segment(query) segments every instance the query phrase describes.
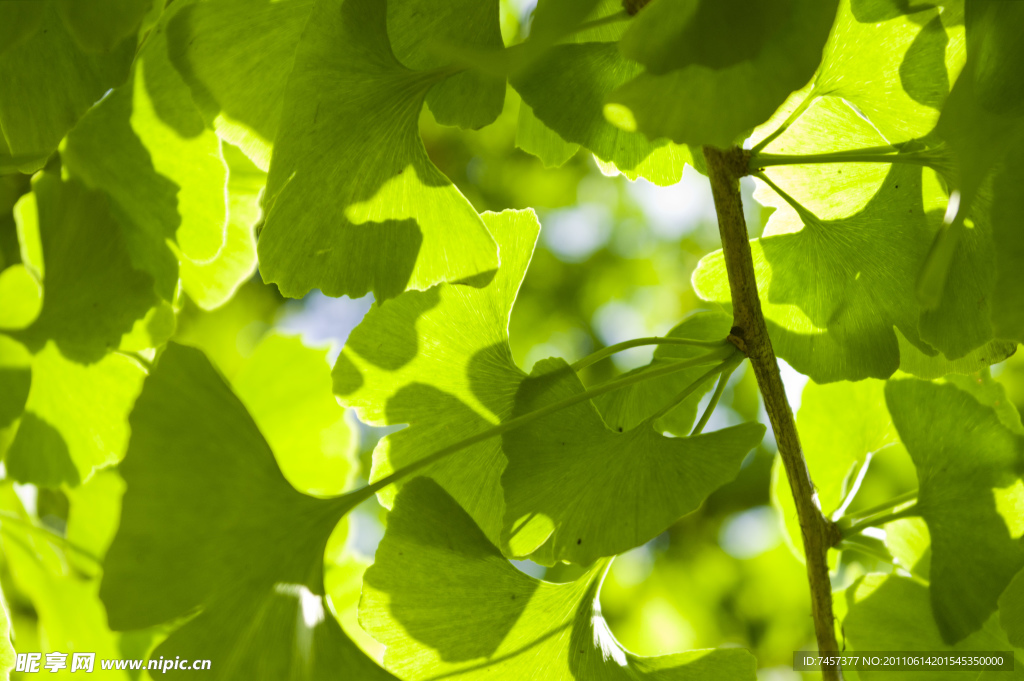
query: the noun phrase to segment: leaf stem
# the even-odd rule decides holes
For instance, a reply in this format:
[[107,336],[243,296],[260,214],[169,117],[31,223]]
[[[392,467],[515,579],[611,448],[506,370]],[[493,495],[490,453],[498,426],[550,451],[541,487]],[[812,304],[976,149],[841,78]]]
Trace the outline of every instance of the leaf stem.
[[887,501],[843,516],[835,521],[840,527],[844,526],[848,526],[857,520],[872,516],[881,512],[885,512],[893,510],[897,507],[909,501],[916,501],[918,494],[918,490],[914,489],[898,495]]
[[694,392],[708,379],[723,372],[731,363],[738,363],[742,357],[741,353],[736,353],[696,379],[666,405],[650,416],[646,420],[652,423],[656,420],[662,417],[676,407]]
[[638,374],[627,375],[591,388],[568,398],[514,418],[436,451],[362,488],[344,495],[343,499],[350,499],[357,505],[381,489],[426,467],[452,454],[478,443],[526,425],[546,416],[612,391],[635,384],[704,364],[731,358],[736,353],[735,348],[727,345],[699,357],[674,361]]
[[881,526],[894,521],[905,518],[919,515],[919,510],[916,502],[901,510],[885,512],[864,518],[848,525],[839,525],[840,536],[844,538],[857,534],[868,528]]
[[12,523],[32,531],[45,535],[47,539],[55,542],[66,548],[71,550],[88,559],[98,566],[102,566],[102,560],[87,550],[70,541],[65,537],[48,528],[39,525],[6,511],[0,511],[0,526],[6,523]]
[[890,146],[877,147],[820,154],[755,154],[750,159],[749,168],[752,172],[766,167],[784,165],[800,165],[842,163],[874,163],[907,164],[930,166],[936,160],[934,155],[926,152],[912,152],[902,153]]
[[[703,147],[719,225],[734,314],[734,322],[729,338],[750,359],[778,445],[779,452],[793,494],[803,541],[811,600],[811,608],[818,648],[822,656],[839,652],[836,634],[827,552],[841,540],[838,528],[822,513],[801,446],[793,414],[788,401],[761,307],[751,250],[739,187],[739,179],[749,173],[751,153],[738,148],[723,150],[712,147]],[[837,665],[826,665],[821,668],[824,681],[838,681],[843,677]]]
[[689,436],[700,434],[706,426],[712,414],[716,408],[723,394],[727,383],[734,370],[739,364],[739,360],[731,366],[724,365],[717,385],[711,399],[698,422],[693,429]]
[[625,10],[624,10],[599,18],[584,22],[572,30],[570,34],[577,33],[587,30],[622,21],[632,19],[631,15]]
[[809,94],[801,103],[776,130],[762,140],[750,150],[752,157],[757,155],[760,151],[766,147],[788,129],[788,127],[800,117],[817,97],[813,95]]
[[619,352],[636,347],[652,345],[680,345],[715,348],[729,345],[727,338],[714,341],[697,340],[669,337],[644,337],[629,340],[606,347],[582,358],[571,365],[572,369],[577,372],[584,368]]
[[837,547],[838,549],[856,551],[863,553],[895,567],[903,567],[894,562],[893,557],[867,544],[854,541],[849,538],[844,538]]

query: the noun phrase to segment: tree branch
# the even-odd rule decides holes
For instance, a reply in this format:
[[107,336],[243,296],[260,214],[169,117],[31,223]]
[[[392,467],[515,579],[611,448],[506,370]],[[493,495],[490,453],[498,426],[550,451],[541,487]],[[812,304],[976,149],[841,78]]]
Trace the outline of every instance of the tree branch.
[[[749,152],[736,148],[725,151],[705,146],[704,151],[718,218],[733,307],[734,323],[729,339],[750,359],[770,420],[794,498],[801,529],[811,596],[812,612],[819,651],[823,654],[838,653],[827,556],[828,549],[839,541],[839,531],[822,513],[801,447],[793,415],[787,399],[775,356],[761,309],[739,187],[739,178],[748,173]],[[822,667],[823,678],[827,681],[839,681],[842,677],[839,667]]]

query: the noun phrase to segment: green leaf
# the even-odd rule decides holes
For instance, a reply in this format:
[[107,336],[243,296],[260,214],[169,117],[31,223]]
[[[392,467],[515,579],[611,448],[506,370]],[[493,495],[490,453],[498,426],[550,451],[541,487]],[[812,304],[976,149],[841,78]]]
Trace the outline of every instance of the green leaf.
[[978,629],[995,610],[997,600],[1011,579],[1024,565],[1024,550],[1018,538],[1024,528],[1007,527],[1010,520],[999,513],[1008,504],[1019,507],[1024,490],[1019,478],[1024,466],[1024,437],[1004,427],[994,411],[952,385],[939,385],[917,380],[891,380],[886,387],[886,400],[895,425],[917,468],[919,484],[917,511],[927,524],[932,541],[931,602],[936,622],[945,642],[956,643]]
[[0,123],[8,151],[16,157],[45,157],[55,150],[61,139],[83,114],[111,88],[123,82],[127,76],[134,56],[136,42],[133,35],[128,36],[114,49],[107,54],[90,55],[82,52],[61,20],[58,3],[43,3],[41,24],[34,30],[19,21],[23,31],[20,44],[9,47],[0,54],[0,82],[4,83],[0,96]]
[[344,412],[333,395],[326,349],[316,350],[306,348],[298,337],[289,337],[272,333],[264,337],[231,381],[233,389],[245,406],[273,451],[285,477],[295,488],[307,494],[325,496],[342,494],[350,485],[357,469],[353,460],[354,434],[344,420]]
[[38,316],[42,308],[42,290],[40,283],[30,270],[20,263],[15,263],[0,272],[0,299],[5,301],[4,309],[0,309],[0,330],[14,330],[26,328],[32,324]]
[[222,149],[229,168],[227,189],[228,207],[228,221],[225,242],[218,255],[205,263],[184,258],[179,263],[181,281],[183,289],[198,306],[205,310],[213,310],[227,303],[241,285],[251,278],[257,266],[255,229],[261,219],[260,196],[267,176],[235,147],[225,144]]
[[527,102],[521,100],[518,118],[515,143],[517,147],[541,159],[546,168],[561,166],[579,151],[580,145],[567,142],[557,133],[539,120]]
[[[652,416],[625,433],[609,429],[592,403],[584,402],[504,434],[501,445],[509,462],[502,477],[506,504],[503,543],[512,556],[527,556],[540,550],[542,561],[567,561],[585,565],[597,558],[625,552],[657,536],[682,516],[696,509],[710,493],[735,477],[746,454],[760,442],[766,429],[761,424],[746,424],[707,434],[678,438],[664,436],[654,428]],[[583,385],[564,361],[552,359],[539,362],[515,395],[515,417],[583,392]]]
[[133,36],[145,16],[150,10],[154,0],[58,0],[57,5],[65,25],[80,48],[87,53],[101,53],[112,52],[127,36]]
[[[408,68],[423,71],[450,67],[451,61],[445,53],[451,50],[500,50],[504,47],[499,24],[499,3],[474,0],[387,0],[387,32],[395,57]],[[505,79],[468,69],[445,78],[431,89],[425,100],[438,123],[472,129],[478,129],[493,122],[501,112],[505,95]]]
[[42,309],[37,319],[25,330],[11,333],[34,351],[52,339],[69,359],[85,362],[97,361],[108,351],[118,347],[122,335],[130,331],[136,320],[143,318],[156,301],[152,280],[148,274],[135,269],[119,225],[111,213],[110,202],[105,194],[87,189],[77,182],[65,182],[45,172],[33,182],[33,195],[22,198],[24,209],[19,211],[19,234],[23,249],[34,250],[33,242],[38,244],[38,254],[27,259],[26,264],[42,274],[44,297]]
[[[29,599],[38,619],[40,652],[62,652],[69,655],[67,662],[70,671],[72,653],[91,652],[99,658],[121,658],[125,656],[123,647],[129,637],[149,639],[149,632],[118,634],[109,629],[102,603],[97,596],[98,581],[95,576],[98,571],[95,559],[87,559],[48,529],[28,529],[41,527],[40,522],[25,511],[9,483],[0,488],[0,506],[6,515],[0,535],[5,564],[12,578],[8,583]],[[127,672],[103,671],[104,677],[126,681],[131,678]],[[19,639],[19,651],[31,652],[30,639]],[[69,520],[73,520],[80,510],[73,505],[69,512]]]
[[[514,363],[508,341],[508,318],[531,257],[540,227],[532,211],[506,211],[500,214],[486,213],[482,216],[501,249],[503,263],[492,281],[484,288],[444,284],[425,292],[408,292],[382,305],[375,305],[351,334],[334,368],[334,389],[343,404],[354,408],[361,421],[375,426],[409,424],[408,428],[383,438],[375,451],[370,480],[377,480],[425,455],[505,421],[513,414],[515,392],[525,375]],[[495,544],[499,541],[504,513],[500,477],[505,464],[500,438],[490,438],[423,470],[458,500]],[[380,491],[381,502],[390,507],[397,484]]]
[[0,334],[0,383],[6,387],[0,395],[0,455],[5,454],[16,434],[19,423],[31,386],[31,355],[22,345],[5,335]]
[[959,192],[959,206],[953,207],[951,223],[936,239],[927,268],[922,274],[922,293],[933,296],[956,285],[946,282],[957,244],[976,230],[974,223],[991,229],[994,243],[993,253],[996,266],[992,291],[992,320],[996,336],[1024,340],[1024,289],[1018,275],[1024,256],[1018,232],[1022,214],[1015,188],[1024,180],[1024,105],[1018,93],[1024,85],[1024,69],[1020,68],[1013,28],[1024,16],[1016,3],[972,2],[967,19],[968,62],[943,109],[937,132],[949,147],[957,164],[952,187]]
[[[889,377],[897,368],[933,376],[955,371],[974,372],[1013,353],[1013,344],[993,343],[988,300],[994,283],[991,263],[993,245],[989,230],[982,224],[961,242],[947,297],[936,310],[924,310],[917,300],[916,283],[936,230],[940,229],[948,198],[936,173],[910,164],[831,163],[769,167],[764,173],[789,199],[762,183],[754,197],[775,209],[761,238],[751,242],[760,291],[765,292],[764,310],[779,356],[819,382]],[[770,153],[808,155],[876,147],[887,142],[842,99],[827,97],[816,99],[796,121],[765,148]],[[730,300],[721,252],[705,257],[694,276],[695,288],[703,298],[726,304]]]
[[[1005,651],[1016,656],[1015,667],[1020,668],[1020,654],[1012,651],[995,618],[989,618],[983,628],[953,645],[945,641],[929,612],[929,588],[906,577],[870,574],[846,590],[846,599],[849,610],[843,622],[843,630],[852,653],[884,650],[915,652],[927,651],[931,654]],[[890,671],[882,670],[858,673],[866,681],[926,681],[930,679],[997,679],[1008,675],[1004,672],[983,672],[980,676],[978,671],[946,671],[938,678],[934,669],[923,669],[919,671]],[[1019,672],[1011,677],[1018,678]]]
[[896,144],[927,135],[935,126],[952,82],[956,80],[964,61],[963,2],[946,2],[940,12],[931,4],[907,6],[906,11],[880,16],[872,15],[872,7],[885,3],[843,0],[832,32],[825,48],[821,67],[814,81],[812,96],[833,96],[842,98],[851,104],[875,127],[888,143]]
[[[599,396],[593,400],[604,421],[611,430],[620,432],[633,429],[648,419],[650,415],[673,402],[679,394],[708,370],[707,366],[700,366],[634,384]],[[669,331],[666,337],[700,340],[720,340],[728,337],[732,324],[732,318],[720,312],[699,312],[692,315]],[[654,422],[655,430],[679,437],[688,435],[695,422],[699,404],[706,393],[713,388],[716,377],[708,379],[676,407]],[[694,358],[707,353],[708,348],[680,345],[660,345],[655,349],[653,361],[626,374],[635,375],[653,368],[665,366],[673,360]]]
[[63,147],[63,157],[70,171],[91,186],[110,192],[122,214],[135,262],[152,273],[165,300],[174,299],[179,272],[185,289],[204,307],[216,306],[250,273],[256,259],[251,236],[246,237],[246,230],[256,219],[242,204],[240,216],[231,216],[232,185],[228,184],[228,167],[222,155],[222,145],[214,131],[206,130],[198,110],[191,103],[188,89],[169,61],[163,21],[153,32],[138,60],[132,84],[118,89],[85,116]]
[[494,243],[474,209],[429,160],[417,134],[418,116],[427,92],[444,74],[408,71],[392,55],[386,29],[386,7],[375,0],[321,0],[315,6],[296,53],[267,184],[267,220],[258,245],[262,276],[289,296],[300,296],[316,287],[328,295],[358,297],[372,290],[378,301],[393,297],[407,288],[424,289],[441,282],[467,280],[494,270],[498,264]]
[[151,373],[131,417],[132,438],[129,452],[120,470],[127,484],[120,526],[108,553],[100,592],[113,629],[130,629],[154,625],[200,610],[198,615],[176,630],[154,651],[153,656],[211,659],[220,679],[336,678],[339,671],[360,678],[391,678],[360,652],[341,630],[323,596],[323,555],[328,538],[338,521],[355,503],[351,497],[316,499],[297,492],[285,479],[260,431],[236,396],[199,351],[171,343]]
[[277,136],[286,86],[293,66],[295,51],[314,4],[312,0],[291,0],[276,2],[254,2],[250,0],[218,0],[188,4],[179,10],[167,24],[167,40],[169,57],[190,89],[195,102],[221,138],[241,148],[264,172],[269,168],[272,145]]
[[66,357],[55,343],[49,342],[31,358],[31,385],[18,428],[6,456],[8,476],[20,482],[56,487],[63,483],[74,485],[87,479],[93,470],[118,462],[126,450],[130,432],[126,418],[140,389],[144,374],[137,362],[123,355],[111,353],[91,364],[81,364]]
[[[581,145],[594,153],[597,158],[613,165],[634,180],[640,175],[662,186],[677,183],[682,174],[684,163],[691,160],[689,150],[662,139],[652,141],[642,133],[620,129],[605,119],[604,106],[609,94],[617,87],[635,77],[641,70],[641,66],[621,56],[611,36],[574,36],[571,42],[553,46],[526,68],[513,74],[511,82],[537,119],[550,129],[538,133],[537,126],[520,114],[521,135],[539,151],[538,155],[549,165],[568,151],[565,143]],[[597,17],[621,10],[613,3],[605,2],[593,16]],[[564,141],[560,145],[550,137],[552,132]]]
[[366,571],[360,615],[361,625],[386,646],[385,665],[403,679],[425,679],[451,675],[469,679],[502,678],[625,680],[663,679],[668,680],[755,679],[755,660],[742,649],[697,650],[659,657],[638,657],[620,647],[600,614],[599,589],[608,562],[597,565],[573,583],[555,584],[536,580],[515,569],[455,501],[433,481],[420,478],[406,485],[398,496],[374,565]]
[[35,2],[5,2],[0,5],[0,56],[31,38],[41,25],[44,17],[45,11],[49,9],[45,3]]
[[5,679],[9,678],[10,672],[14,670],[16,661],[16,653],[11,641],[12,639],[11,633],[10,617],[7,611],[6,600],[0,606],[0,674]]
[[1024,570],[1016,575],[999,599],[1000,624],[1005,632],[1010,643],[1017,648],[1024,648]]
[[[768,118],[790,93],[802,87],[813,75],[821,59],[822,50],[836,14],[837,1],[795,0],[773,4],[769,10],[759,8],[756,3],[724,3],[705,0],[695,7],[693,0],[658,0],[639,13],[623,38],[623,53],[643,63],[648,69],[610,94],[611,104],[629,112],[618,124],[625,129],[637,129],[653,138],[666,137],[680,144],[728,146],[749,130]],[[737,39],[736,32],[748,37]]]
[[[803,391],[797,425],[804,457],[813,480],[821,510],[829,518],[839,509],[850,489],[850,484],[869,463],[871,455],[898,440],[884,401],[884,382],[865,380],[857,383],[846,382],[824,385],[808,382]],[[781,461],[776,458],[772,474],[772,500],[784,520],[789,546],[799,558],[803,556],[802,535],[792,492]]]

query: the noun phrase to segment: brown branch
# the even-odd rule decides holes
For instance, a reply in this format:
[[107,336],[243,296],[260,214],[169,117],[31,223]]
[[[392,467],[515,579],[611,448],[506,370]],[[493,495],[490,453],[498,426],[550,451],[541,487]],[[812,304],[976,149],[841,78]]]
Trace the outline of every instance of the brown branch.
[[[828,549],[839,541],[838,528],[822,514],[806,462],[803,455],[793,415],[784,388],[761,308],[739,187],[739,178],[748,173],[749,153],[737,148],[725,151],[705,146],[704,151],[718,218],[733,307],[734,323],[729,339],[746,354],[753,367],[775,436],[795,502],[801,529],[811,595],[812,613],[819,651],[823,654],[838,653],[827,556]],[[825,681],[837,681],[842,678],[841,671],[835,666],[821,668]]]

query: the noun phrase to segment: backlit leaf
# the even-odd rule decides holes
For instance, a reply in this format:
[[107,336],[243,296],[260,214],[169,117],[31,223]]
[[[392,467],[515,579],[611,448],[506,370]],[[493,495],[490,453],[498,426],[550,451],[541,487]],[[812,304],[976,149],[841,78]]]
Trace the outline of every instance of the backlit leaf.
[[425,679],[451,675],[469,679],[498,678],[568,679],[697,681],[715,679],[755,679],[755,659],[742,649],[698,650],[657,657],[639,657],[624,649],[615,639],[600,613],[599,592],[608,562],[598,564],[573,583],[555,584],[536,580],[516,570],[451,497],[433,481],[420,478],[406,485],[398,496],[374,565],[366,572],[359,622],[386,646],[385,665],[403,679]]
[[[127,484],[120,526],[108,553],[100,592],[113,629],[130,629],[154,625],[200,610],[198,615],[173,632],[152,655],[210,660],[220,679],[336,678],[338,672],[360,678],[391,678],[358,650],[341,630],[323,597],[323,553],[335,524],[354,504],[349,496],[318,500],[295,491],[283,476],[270,449],[247,410],[199,351],[170,344],[149,376],[131,417],[132,438],[129,452],[120,470]],[[170,672],[182,677],[191,672]]]
[[[630,111],[635,128],[653,138],[666,137],[680,144],[726,146],[737,141],[741,134],[767,119],[792,91],[800,89],[815,73],[836,12],[836,1],[794,0],[772,4],[769,9],[756,2],[708,0],[656,0],[639,13],[623,39],[623,52],[646,66],[647,71],[619,87],[610,97],[611,102]],[[736,37],[736,33],[749,34],[746,39]]]
[[424,289],[441,282],[465,280],[494,270],[498,263],[495,245],[476,212],[427,157],[418,136],[417,121],[426,93],[442,77],[435,72],[409,71],[392,54],[386,30],[386,6],[374,0],[321,0],[314,8],[299,45],[286,92],[280,131],[275,142],[265,200],[268,212],[258,247],[263,278],[278,285],[286,296],[300,296],[315,287],[332,296],[360,296],[372,290],[381,301],[409,288]]
[[[597,558],[625,552],[657,536],[680,517],[698,508],[706,496],[736,476],[744,456],[759,443],[766,429],[761,424],[748,424],[690,437],[665,437],[654,428],[651,417],[624,433],[609,429],[592,403],[584,402],[508,432],[502,438],[502,447],[509,462],[501,479],[505,494],[505,527],[502,539],[512,556],[528,556],[541,548],[541,560],[574,562],[585,565]],[[540,361],[516,393],[514,417],[584,392],[578,378],[561,359]],[[578,481],[566,486],[566,480]]]
[[1024,566],[1024,551],[1017,528],[1011,528],[999,512],[1000,493],[1019,497],[1024,489],[1019,483],[1024,464],[1024,437],[1005,428],[992,409],[951,385],[938,385],[916,380],[893,380],[886,385],[886,399],[894,423],[917,468],[919,484],[917,511],[928,525],[932,546],[930,603],[943,640],[954,644],[978,629],[996,609],[996,601],[1016,573]]

